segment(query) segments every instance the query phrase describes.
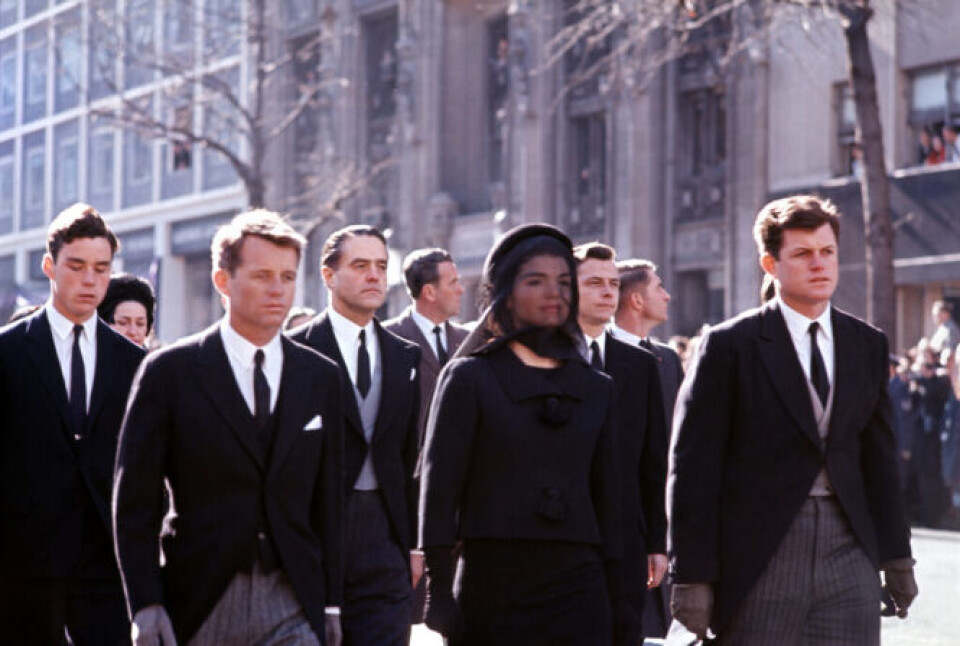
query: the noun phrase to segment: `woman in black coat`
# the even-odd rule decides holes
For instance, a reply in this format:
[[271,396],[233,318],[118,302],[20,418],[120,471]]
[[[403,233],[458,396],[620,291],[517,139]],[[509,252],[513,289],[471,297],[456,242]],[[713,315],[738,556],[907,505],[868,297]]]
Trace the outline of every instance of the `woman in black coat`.
[[[555,644],[595,646],[612,640],[611,597],[618,597],[614,567],[620,549],[612,424],[609,418],[613,392],[612,381],[587,365],[578,349],[576,272],[569,238],[553,226],[524,225],[507,233],[489,254],[483,272],[491,304],[455,359],[442,372],[428,422],[422,469],[420,537],[428,568],[426,624],[445,635],[451,644],[518,645]],[[453,585],[453,551],[462,542],[458,583]]]

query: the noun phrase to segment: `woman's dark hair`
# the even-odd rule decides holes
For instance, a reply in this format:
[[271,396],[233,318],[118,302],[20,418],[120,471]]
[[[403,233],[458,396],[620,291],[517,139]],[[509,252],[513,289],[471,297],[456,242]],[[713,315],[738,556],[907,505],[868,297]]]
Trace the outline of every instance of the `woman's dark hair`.
[[149,282],[142,278],[129,274],[116,274],[111,277],[104,299],[98,307],[98,315],[109,324],[114,324],[114,314],[118,305],[124,302],[133,301],[142,304],[146,310],[147,318],[147,335],[153,329],[156,300],[153,290]]

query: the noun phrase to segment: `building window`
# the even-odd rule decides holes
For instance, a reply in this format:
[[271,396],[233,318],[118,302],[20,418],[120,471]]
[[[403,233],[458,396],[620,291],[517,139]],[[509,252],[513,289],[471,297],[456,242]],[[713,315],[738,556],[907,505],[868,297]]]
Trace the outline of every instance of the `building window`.
[[76,136],[62,138],[57,144],[56,171],[56,200],[58,204],[67,204],[78,200],[78,176],[79,172],[78,161],[78,141]]
[[606,113],[598,113],[571,118],[570,122],[572,150],[569,159],[571,196],[569,200],[570,206],[567,221],[567,230],[575,237],[603,234],[605,226],[606,186]]
[[681,133],[681,138],[684,142],[683,153],[687,174],[697,178],[725,161],[725,122],[726,118],[724,94],[715,88],[708,88],[685,93],[681,97],[681,111],[683,115],[682,123],[686,124]]
[[3,55],[0,59],[0,114],[12,114],[15,108],[15,103],[17,94],[16,87],[16,52],[10,52]]
[[72,26],[59,32],[56,54],[57,58],[56,83],[56,90],[58,103],[69,101],[79,88],[81,71],[81,43],[79,27]]
[[178,52],[191,49],[194,41],[193,22],[194,11],[193,0],[167,0],[164,21],[164,47],[171,52]]
[[128,158],[125,163],[128,170],[128,183],[132,186],[140,186],[150,181],[152,170],[152,142],[145,136],[136,132],[128,132],[125,137],[128,143],[127,152]]
[[47,88],[47,50],[45,41],[41,41],[32,45],[25,50],[25,63],[26,103],[30,106],[42,105],[45,101]]
[[960,65],[952,64],[932,69],[925,69],[911,75],[910,92],[910,109],[908,124],[917,146],[910,163],[921,165],[935,165],[946,162],[960,162],[960,143],[957,139],[957,133],[960,128]]
[[44,150],[41,146],[28,149],[25,154],[25,163],[24,208],[31,211],[42,210],[44,203]]
[[[169,151],[169,168],[174,172],[184,171],[190,169],[192,165],[192,147],[190,141],[174,141],[166,147]],[[176,129],[181,130],[192,131],[192,121],[193,109],[191,105],[182,105],[173,109],[172,123]]]
[[93,134],[90,141],[91,150],[90,183],[92,193],[111,194],[113,187],[114,161],[114,132],[110,129],[98,129]]
[[487,89],[488,98],[487,117],[488,139],[488,181],[493,182],[500,182],[504,180],[505,168],[505,158],[506,132],[508,116],[508,103],[510,83],[510,73],[508,21],[505,15],[488,24],[488,60]]
[[13,188],[14,176],[13,157],[10,155],[0,158],[0,231],[5,233],[12,230],[12,223],[14,206],[13,197]]
[[364,20],[367,130],[367,146],[368,158],[376,162],[386,159],[391,153],[391,136],[396,108],[395,96],[397,76],[397,67],[396,44],[398,32],[398,22],[396,10],[385,15]]
[[852,90],[847,82],[834,86],[835,111],[837,128],[836,136],[837,142],[837,153],[834,170],[835,176],[859,175],[862,170],[862,150],[855,140],[856,124],[856,110]]

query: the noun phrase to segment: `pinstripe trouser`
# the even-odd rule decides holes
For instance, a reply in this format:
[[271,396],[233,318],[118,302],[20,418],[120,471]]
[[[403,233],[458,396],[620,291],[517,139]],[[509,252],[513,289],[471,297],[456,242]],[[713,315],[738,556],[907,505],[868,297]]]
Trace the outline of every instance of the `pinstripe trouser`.
[[212,611],[196,634],[189,642],[188,646],[320,646],[320,641],[313,631],[284,571],[280,568],[266,575],[258,561],[251,572],[238,572],[234,577]]
[[773,644],[781,646],[880,646],[880,582],[878,573],[857,541],[839,504],[834,497],[810,497],[804,503],[779,547],[719,638],[718,643],[733,646],[762,646]]

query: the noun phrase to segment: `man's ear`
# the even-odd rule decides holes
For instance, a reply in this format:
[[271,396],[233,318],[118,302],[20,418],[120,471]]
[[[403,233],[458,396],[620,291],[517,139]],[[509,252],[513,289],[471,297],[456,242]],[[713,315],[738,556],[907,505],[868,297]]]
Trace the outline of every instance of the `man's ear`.
[[436,286],[432,283],[428,283],[423,285],[421,289],[421,297],[426,299],[426,301],[432,303],[436,301],[436,294],[437,296]]
[[335,272],[334,268],[325,265],[321,267],[321,276],[323,280],[324,284],[328,289],[333,287],[332,286]]
[[45,253],[42,259],[41,268],[44,275],[48,278],[52,280],[54,278],[53,274],[54,262],[52,257],[49,253]]
[[632,308],[636,310],[641,310],[644,306],[644,298],[641,289],[636,289],[630,293],[629,297]]
[[211,274],[213,283],[218,293],[225,297],[229,297],[229,272],[222,268],[217,268]]
[[776,260],[772,254],[765,253],[759,258],[759,263],[764,272],[770,275],[771,277],[776,278]]

